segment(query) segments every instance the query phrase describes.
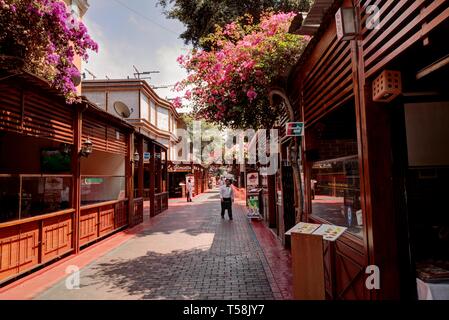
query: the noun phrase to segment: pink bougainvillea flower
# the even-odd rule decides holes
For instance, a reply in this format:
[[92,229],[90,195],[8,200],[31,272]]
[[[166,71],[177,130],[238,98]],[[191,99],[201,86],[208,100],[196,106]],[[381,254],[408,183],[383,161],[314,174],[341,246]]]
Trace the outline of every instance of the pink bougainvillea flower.
[[247,96],[249,99],[251,103],[257,96],[257,94],[254,90],[254,88],[252,88],[248,90],[247,92]]
[[172,103],[175,108],[181,108],[182,106],[182,99],[180,97],[176,97],[173,101]]
[[188,76],[175,87],[178,92],[190,88],[183,97],[189,100],[197,116],[207,118],[226,126],[240,127],[265,127],[275,120],[280,111],[276,109],[269,110],[268,92],[271,83],[281,76],[282,72],[297,61],[306,45],[308,40],[301,36],[288,33],[289,27],[295,15],[294,13],[267,13],[262,16],[259,24],[248,25],[239,19],[218,30],[206,38],[211,50],[192,50],[188,55],[177,60],[187,72]]
[[79,19],[74,16],[64,2],[60,0],[0,0],[0,30],[5,31],[0,33],[0,43],[4,41],[19,44],[25,48],[25,54],[24,58],[25,64],[24,69],[48,80],[53,86],[64,94],[67,102],[71,103],[78,99],[75,86],[73,82],[75,77],[79,77],[79,72],[74,66],[76,55],[87,61],[88,57],[88,50],[98,51],[98,45],[89,35],[86,27]]

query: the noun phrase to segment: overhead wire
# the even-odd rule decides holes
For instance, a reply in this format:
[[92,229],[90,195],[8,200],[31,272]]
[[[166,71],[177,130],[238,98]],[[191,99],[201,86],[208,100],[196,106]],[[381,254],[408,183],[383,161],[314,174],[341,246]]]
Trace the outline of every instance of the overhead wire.
[[156,22],[152,19],[144,15],[140,12],[134,9],[123,2],[119,0],[112,0],[115,2],[141,18],[146,20],[164,30],[171,33],[176,35],[179,36],[179,33],[172,30]]

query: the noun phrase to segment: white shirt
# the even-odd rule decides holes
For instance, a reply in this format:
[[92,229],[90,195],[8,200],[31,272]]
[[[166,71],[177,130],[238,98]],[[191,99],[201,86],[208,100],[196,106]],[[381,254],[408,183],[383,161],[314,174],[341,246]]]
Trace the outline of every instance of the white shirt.
[[221,199],[226,198],[231,198],[233,202],[234,200],[234,194],[232,186],[227,187],[226,185],[222,185],[220,189],[220,197]]

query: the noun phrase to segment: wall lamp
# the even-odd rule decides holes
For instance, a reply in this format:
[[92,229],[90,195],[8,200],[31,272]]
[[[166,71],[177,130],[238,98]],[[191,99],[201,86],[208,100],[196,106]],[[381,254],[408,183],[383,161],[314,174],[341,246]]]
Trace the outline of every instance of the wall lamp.
[[137,150],[136,150],[133,156],[133,161],[137,163],[138,162],[140,161],[140,156]]
[[87,158],[92,152],[93,150],[93,144],[89,138],[87,138],[82,145],[80,152],[80,155]]
[[348,41],[356,39],[358,32],[358,23],[356,11],[355,7],[341,7],[335,15],[337,33],[337,37],[339,41]]

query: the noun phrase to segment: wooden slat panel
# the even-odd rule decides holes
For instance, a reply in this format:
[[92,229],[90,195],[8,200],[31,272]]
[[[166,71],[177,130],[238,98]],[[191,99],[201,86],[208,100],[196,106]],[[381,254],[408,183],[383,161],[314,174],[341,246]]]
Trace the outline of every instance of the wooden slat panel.
[[139,224],[143,222],[144,202],[143,198],[137,198],[139,199],[134,199],[134,211],[133,215],[130,220],[131,220],[131,226],[134,226]]
[[120,202],[115,205],[114,222],[114,229],[118,229],[123,227],[127,225],[128,223],[127,206],[127,202]]
[[113,206],[107,206],[105,207],[101,207],[99,213],[99,235],[100,237],[109,233],[113,231],[114,229],[114,211],[115,211]]
[[[367,78],[378,72],[390,61],[398,56],[413,45],[419,41],[443,21],[449,18],[449,1],[443,0],[419,0],[417,1],[405,0],[403,1],[395,1],[395,5],[390,11],[389,9],[392,4],[390,0],[381,4],[380,11],[385,15],[381,17],[380,28],[371,30],[364,30],[364,39],[363,43],[366,74]],[[363,1],[362,6],[365,10],[367,5],[367,1]],[[362,12],[362,16],[366,16],[366,12]]]
[[60,142],[71,144],[73,143],[73,119],[74,115],[73,106],[69,106],[61,103],[57,99],[53,100],[47,97],[47,94],[35,91],[25,90],[23,94],[24,100],[24,105],[22,106],[22,88],[2,84],[0,92],[0,130],[3,130],[36,137],[45,138]]
[[124,133],[118,129],[114,127],[107,124],[101,120],[97,119],[94,119],[90,116],[86,116],[83,120],[83,140],[89,138],[93,143],[93,149],[95,150],[125,155],[127,151],[127,146],[126,137]]
[[98,208],[93,208],[95,209],[83,210],[81,211],[80,224],[79,229],[80,227],[80,245],[83,245],[89,242],[98,238]]
[[4,279],[28,270],[38,265],[39,226],[38,222],[27,223],[27,224],[4,228],[1,229],[0,238],[0,281]]
[[348,94],[353,95],[353,80],[351,64],[351,50],[348,42],[337,41],[336,34],[330,32],[327,41],[327,47],[322,47],[322,52],[318,55],[312,68],[305,77],[303,88],[304,102],[303,100],[304,116],[304,121],[307,126],[316,121],[331,109],[339,105],[348,100]]
[[68,215],[60,216],[43,221],[42,240],[42,262],[46,262],[62,255],[73,249],[72,242],[72,227],[73,223],[72,218],[72,214],[66,214]]

